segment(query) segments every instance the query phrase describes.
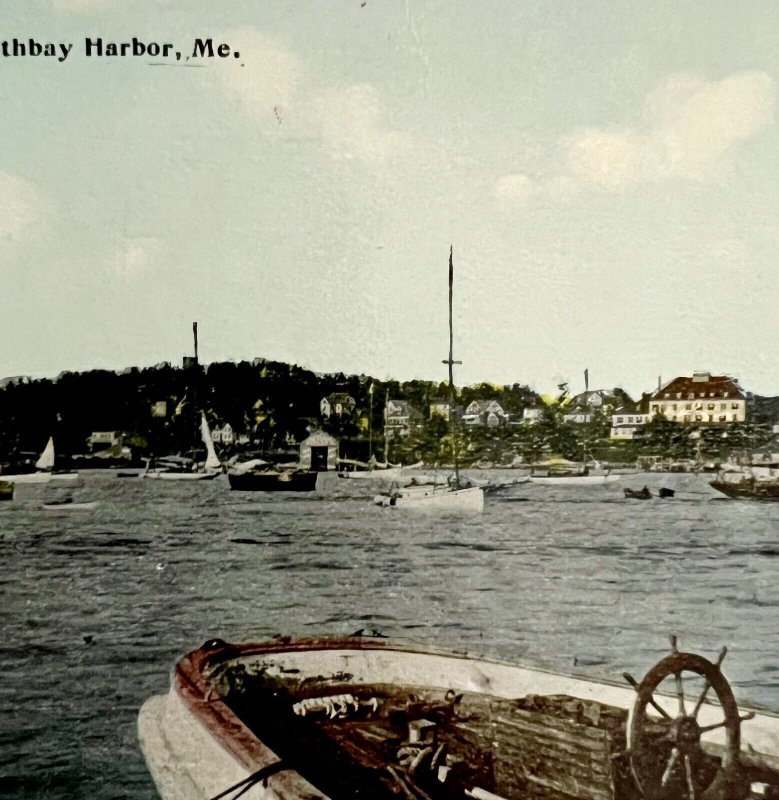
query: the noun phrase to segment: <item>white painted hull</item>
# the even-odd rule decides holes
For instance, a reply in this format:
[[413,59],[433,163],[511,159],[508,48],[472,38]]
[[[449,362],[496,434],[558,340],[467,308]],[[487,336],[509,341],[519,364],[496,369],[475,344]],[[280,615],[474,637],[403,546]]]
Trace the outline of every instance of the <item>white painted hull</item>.
[[[346,639],[342,640],[245,645],[227,655],[230,663],[243,663],[249,673],[262,670],[267,676],[297,674],[299,678],[331,676],[333,690],[345,675],[351,685],[387,684],[489,694],[503,699],[532,695],[566,695],[631,711],[636,696],[634,690],[626,685],[559,674],[434,650],[426,651],[404,643],[380,639]],[[203,682],[209,651],[200,650],[179,661],[169,694],[147,699],[139,714],[139,741],[162,800],[207,800],[242,782],[258,770],[279,761],[278,756],[252,733]],[[242,795],[250,800],[265,798],[296,800],[311,798],[325,800],[329,797],[306,781],[290,763]],[[741,748],[775,762],[779,751],[779,717],[769,712],[759,712],[742,725]],[[701,706],[698,719],[702,726],[722,721],[721,707],[707,702]],[[707,748],[723,746],[725,739],[721,728],[704,734],[703,741]],[[672,715],[676,713],[676,697],[656,696],[656,701]]]
[[360,471],[347,471],[338,473],[338,477],[353,480],[364,480],[385,481],[390,482],[402,480],[408,478],[408,472],[401,467],[395,468],[379,469]]
[[195,472],[189,473],[184,472],[180,473],[174,472],[161,472],[148,471],[141,476],[147,479],[154,479],[168,481],[188,481],[207,480],[216,478],[219,473],[199,473]]
[[88,502],[60,503],[46,503],[42,504],[42,508],[46,510],[57,511],[86,510],[91,510],[97,507],[98,503],[97,501],[92,501]]
[[448,511],[461,512],[482,512],[484,507],[484,491],[478,487],[454,490],[442,489],[436,491],[429,487],[411,487],[410,491],[405,489],[397,497],[379,496],[374,500],[378,505],[395,507],[412,511],[440,513]]
[[51,473],[45,472],[34,472],[36,473],[20,474],[0,474],[0,479],[15,484],[42,484],[51,482],[52,477]]
[[55,482],[71,482],[79,480],[79,474],[76,472],[58,473],[54,472],[56,473],[51,473],[51,480]]
[[600,485],[617,481],[621,478],[619,475],[610,474],[608,475],[559,476],[530,476],[529,482],[543,485],[558,486],[577,486]]

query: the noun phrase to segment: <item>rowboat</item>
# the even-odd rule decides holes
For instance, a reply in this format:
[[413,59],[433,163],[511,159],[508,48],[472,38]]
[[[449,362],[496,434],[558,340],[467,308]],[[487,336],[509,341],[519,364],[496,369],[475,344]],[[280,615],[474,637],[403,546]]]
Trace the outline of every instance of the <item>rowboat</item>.
[[779,797],[779,716],[767,711],[739,709],[721,668],[726,649],[714,660],[673,648],[639,681],[625,672],[625,684],[545,671],[384,638],[376,632],[359,631],[346,638],[295,640],[280,637],[270,642],[235,645],[214,638],[177,661],[168,693],[147,699],[138,719],[140,745],[162,800],[233,800],[238,797],[295,800],[366,798],[517,800],[531,798],[567,800],[728,800]]
[[547,474],[549,475],[537,476],[531,475],[529,479],[530,483],[557,486],[578,486],[601,485],[617,481],[621,478],[619,475],[610,474],[596,475],[585,474],[571,475],[561,475]]
[[228,479],[231,490],[248,491],[259,491],[308,492],[315,491],[319,472],[307,470],[278,470],[270,468],[240,472],[228,471]]
[[341,470],[337,473],[339,478],[354,480],[369,480],[391,482],[398,481],[408,478],[409,471],[422,467],[422,461],[409,465],[391,465],[387,463],[382,464],[374,461],[368,462],[362,462],[353,460],[341,459],[339,464],[362,468],[358,469]]
[[87,501],[77,502],[69,499],[58,501],[51,501],[42,504],[42,508],[46,510],[60,511],[83,510],[91,510],[97,507],[99,501]]

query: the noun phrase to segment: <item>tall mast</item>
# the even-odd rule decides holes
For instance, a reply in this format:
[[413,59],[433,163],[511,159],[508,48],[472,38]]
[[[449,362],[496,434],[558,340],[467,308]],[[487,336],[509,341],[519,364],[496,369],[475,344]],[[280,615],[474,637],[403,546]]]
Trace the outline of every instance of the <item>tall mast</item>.
[[456,489],[460,487],[457,441],[455,433],[451,426],[456,398],[456,394],[453,379],[453,365],[463,363],[453,359],[453,249],[450,245],[449,270],[448,277],[449,293],[448,297],[449,317],[449,358],[441,363],[448,364],[450,399],[451,397],[450,420],[450,429],[453,439],[453,453],[456,485]]

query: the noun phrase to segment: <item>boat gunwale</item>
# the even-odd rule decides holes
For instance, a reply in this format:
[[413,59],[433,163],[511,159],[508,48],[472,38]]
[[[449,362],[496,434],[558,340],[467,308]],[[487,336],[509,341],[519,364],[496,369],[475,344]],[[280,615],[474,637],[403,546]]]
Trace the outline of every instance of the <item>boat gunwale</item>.
[[[588,682],[592,684],[621,689],[627,688],[627,684],[619,680],[577,671],[563,672],[552,669],[463,650],[449,649],[402,638],[403,637],[369,636],[333,636],[290,638],[285,637],[277,640],[240,643],[233,643],[218,639],[205,641],[204,645],[185,654],[176,664],[174,673],[203,690],[204,696],[208,689],[206,670],[214,668],[227,661],[268,653],[293,652],[312,650],[376,650],[451,658],[462,661],[476,661],[495,666],[532,672],[556,677]],[[779,710],[774,710],[750,700],[744,703],[738,703],[740,709],[779,719]],[[191,670],[179,669],[186,660],[193,665]]]
[[[258,656],[289,653],[339,651],[357,653],[366,652],[396,653],[450,659],[454,661],[475,661],[482,664],[586,682],[606,688],[627,689],[621,681],[578,673],[563,673],[548,669],[527,666],[497,658],[438,647],[400,638],[386,638],[374,632],[366,635],[327,637],[283,638],[270,641],[232,643],[217,639],[208,640],[200,647],[182,656],[174,666],[170,692],[205,730],[221,750],[246,772],[247,778],[280,761],[280,770],[269,779],[269,785],[283,796],[327,799],[328,795],[307,780],[294,763],[288,763],[249,727],[228,704],[227,700],[213,691],[212,680],[214,673],[220,666]],[[779,759],[767,752],[751,753],[742,746],[741,757],[764,769],[779,773]],[[740,706],[741,711],[753,710],[763,716],[778,719],[779,713],[753,706]],[[721,745],[714,745],[710,752],[719,756]]]

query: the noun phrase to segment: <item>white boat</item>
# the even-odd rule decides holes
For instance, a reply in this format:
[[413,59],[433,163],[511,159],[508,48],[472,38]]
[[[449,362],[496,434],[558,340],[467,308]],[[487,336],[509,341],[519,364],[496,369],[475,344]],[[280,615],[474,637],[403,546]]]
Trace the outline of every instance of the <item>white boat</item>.
[[529,476],[529,483],[558,486],[577,486],[600,485],[617,481],[621,478],[619,475],[610,474],[596,475],[559,475]]
[[208,424],[204,413],[201,412],[200,430],[202,439],[206,447],[207,455],[206,461],[202,467],[185,467],[191,461],[175,457],[170,457],[160,460],[163,465],[155,468],[149,463],[142,476],[147,479],[155,479],[167,481],[181,481],[214,480],[223,470],[222,465],[216,453]]
[[0,477],[5,481],[16,484],[42,484],[49,483],[52,477],[51,473],[43,472],[32,472],[30,473],[8,474],[0,473]]
[[779,787],[779,715],[761,710],[739,709],[721,667],[726,650],[714,661],[675,649],[651,668],[640,682],[625,673],[626,684],[540,670],[392,640],[358,630],[351,638],[291,640],[236,645],[213,639],[177,661],[168,693],[152,697],[142,705],[138,722],[139,742],[162,800],[254,799],[324,800],[404,798],[408,800],[525,800],[529,798],[565,798],[569,800],[733,800],[750,797],[776,798]]
[[[484,508],[484,490],[477,486],[464,486],[460,479],[456,438],[453,438],[454,478],[451,482],[440,488],[422,487],[422,491],[392,490],[374,499],[375,503],[380,506],[435,513],[448,510],[455,512],[465,511],[474,512],[482,512]],[[449,357],[443,363],[448,364],[449,378],[449,388],[453,398],[455,394],[453,375],[453,367],[456,362],[453,357],[453,284],[454,278],[452,249],[450,248],[448,279],[449,292],[448,297],[449,319]]]
[[56,457],[53,438],[50,436],[44,449],[35,463],[36,472],[9,474],[0,473],[0,478],[6,481],[19,484],[36,484],[47,483],[53,480],[64,482],[78,480],[78,472],[54,472]]
[[342,470],[337,473],[339,478],[355,480],[369,480],[396,482],[409,478],[409,470],[420,468],[422,462],[406,466],[400,465],[383,465],[377,462],[362,462],[347,460],[341,460],[341,464],[349,464],[363,467],[362,469]]
[[78,502],[70,500],[64,500],[62,501],[54,501],[42,504],[42,508],[46,510],[59,511],[86,510],[92,510],[98,506],[98,501],[90,501]]
[[412,486],[401,489],[391,493],[377,495],[374,499],[374,504],[386,507],[397,507],[413,510],[436,512],[448,510],[482,512],[484,508],[484,490],[479,487],[472,487],[454,490],[442,486],[437,488],[425,486],[416,487]]
[[204,472],[200,471],[186,472],[177,472],[169,470],[159,470],[151,469],[141,475],[146,479],[153,479],[165,481],[194,481],[213,480],[221,473],[215,472]]

